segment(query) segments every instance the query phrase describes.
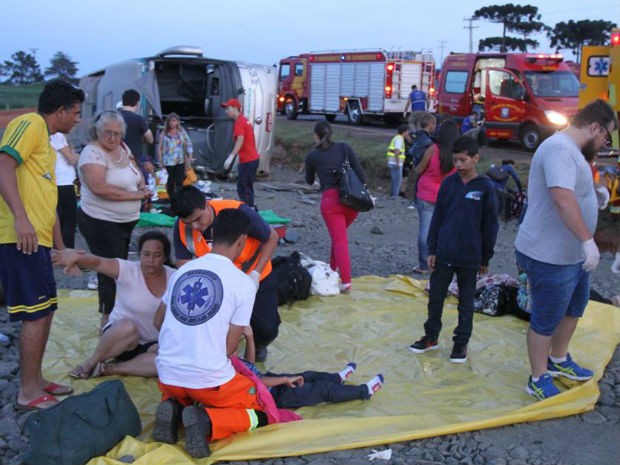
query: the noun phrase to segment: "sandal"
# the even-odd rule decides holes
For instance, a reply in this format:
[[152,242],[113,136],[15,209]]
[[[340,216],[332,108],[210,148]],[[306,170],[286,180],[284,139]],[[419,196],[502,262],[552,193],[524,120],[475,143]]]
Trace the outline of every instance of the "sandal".
[[84,368],[80,365],[79,365],[69,372],[69,376],[76,379],[87,379],[90,377],[90,373],[84,370]]
[[[15,405],[16,409],[22,411],[45,410],[59,403],[58,399],[52,395],[44,395],[34,399],[26,404],[20,404],[16,401]],[[41,407],[41,404],[47,403],[54,402],[54,404],[46,407]]]
[[68,395],[72,394],[74,390],[71,386],[66,385],[62,385],[52,382],[42,389],[45,393],[55,396],[61,396]]
[[90,377],[98,377],[105,376],[105,372],[107,367],[107,364],[103,362],[98,362],[95,366],[92,372],[91,371]]

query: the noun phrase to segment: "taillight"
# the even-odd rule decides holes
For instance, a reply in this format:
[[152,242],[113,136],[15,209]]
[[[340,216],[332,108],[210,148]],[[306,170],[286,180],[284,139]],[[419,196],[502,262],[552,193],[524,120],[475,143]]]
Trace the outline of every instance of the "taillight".
[[429,93],[432,97],[435,93],[435,88],[433,87],[432,86],[429,90]]
[[391,98],[392,96],[393,72],[394,70],[394,63],[388,63],[386,66],[386,75],[385,94],[385,98]]

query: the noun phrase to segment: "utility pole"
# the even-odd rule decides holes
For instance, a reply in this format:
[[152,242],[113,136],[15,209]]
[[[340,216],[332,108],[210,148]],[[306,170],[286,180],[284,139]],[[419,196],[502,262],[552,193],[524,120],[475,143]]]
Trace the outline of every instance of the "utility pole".
[[447,41],[445,40],[440,40],[442,41],[438,41],[439,45],[440,53],[440,59],[439,63],[442,64],[443,62],[443,52]]
[[469,53],[473,53],[473,29],[479,28],[479,26],[473,26],[473,21],[476,21],[477,19],[473,17],[469,17],[471,18],[464,18],[463,20],[469,23],[468,26],[464,26],[464,29],[469,29]]

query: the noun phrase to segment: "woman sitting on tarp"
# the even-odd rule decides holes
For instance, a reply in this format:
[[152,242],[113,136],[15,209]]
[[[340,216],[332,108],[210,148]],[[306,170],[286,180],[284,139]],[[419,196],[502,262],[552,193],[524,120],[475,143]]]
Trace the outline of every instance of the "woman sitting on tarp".
[[[72,249],[56,250],[52,252],[52,261],[54,265],[64,266],[66,271],[74,265],[83,268],[87,268],[110,277],[116,281],[117,289],[115,303],[108,322],[101,330],[99,342],[93,353],[81,364],[77,366],[69,373],[72,378],[83,379],[107,375],[132,375],[148,377],[156,377],[155,357],[157,353],[159,332],[153,324],[153,319],[167,285],[168,280],[175,270],[170,266],[170,241],[164,233],[157,231],[148,231],[139,237],[139,261],[104,258]],[[111,358],[115,358],[115,362],[107,363]]]

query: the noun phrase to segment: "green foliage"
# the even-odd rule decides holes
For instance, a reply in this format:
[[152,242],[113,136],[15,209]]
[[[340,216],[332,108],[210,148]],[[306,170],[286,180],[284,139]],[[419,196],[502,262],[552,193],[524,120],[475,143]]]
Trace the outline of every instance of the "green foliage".
[[[474,12],[473,18],[478,19],[485,19],[492,22],[503,24],[503,32],[501,38],[493,37],[481,40],[479,46],[479,50],[491,49],[499,46],[500,51],[515,50],[527,51],[527,46],[536,47],[539,45],[537,41],[527,38],[528,35],[548,29],[540,20],[541,16],[538,13],[538,7],[530,5],[515,5],[510,3],[503,5],[493,5],[481,8]],[[524,37],[520,39],[506,35],[507,31],[516,33]]]
[[43,84],[32,84],[30,85],[19,86],[7,85],[0,85],[0,110],[19,108],[25,108],[36,107],[38,103],[38,99],[39,95],[43,89]]
[[11,60],[5,60],[0,67],[0,75],[9,77],[3,83],[17,86],[43,82],[43,76],[39,65],[34,54],[27,53],[23,51],[19,51],[11,54]]
[[525,52],[529,46],[534,48],[538,46],[538,42],[532,39],[521,39],[507,36],[505,37],[490,37],[480,40],[478,48],[481,51],[489,50],[490,51],[495,49],[500,50],[503,48],[506,51],[510,50],[515,51],[519,50]]
[[567,22],[560,22],[555,25],[553,29],[547,30],[547,35],[550,40],[550,46],[555,47],[570,49],[579,61],[581,49],[582,45],[606,45],[609,43],[611,30],[616,26],[613,22],[601,20],[582,20],[576,21],[570,20]]
[[77,85],[78,81],[76,77],[77,69],[77,63],[71,60],[69,56],[60,51],[59,51],[50,59],[50,66],[45,69],[44,74],[47,79],[60,78],[72,83]]

